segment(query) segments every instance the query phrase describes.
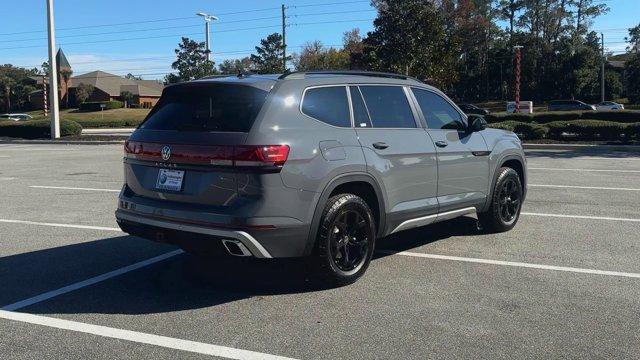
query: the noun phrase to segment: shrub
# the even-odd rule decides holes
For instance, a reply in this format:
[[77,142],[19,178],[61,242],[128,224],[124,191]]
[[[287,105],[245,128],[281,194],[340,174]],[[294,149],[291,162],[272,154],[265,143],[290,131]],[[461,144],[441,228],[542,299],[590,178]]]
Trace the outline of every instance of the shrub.
[[79,109],[82,111],[92,112],[93,111],[102,111],[101,104],[104,104],[105,106],[104,110],[115,109],[123,108],[124,104],[120,101],[109,101],[105,102],[87,102],[81,103]]
[[84,128],[113,128],[134,127],[138,127],[143,120],[144,119],[102,119],[98,118],[96,119],[86,119],[80,120],[76,119],[75,121],[80,124]]
[[562,112],[558,111],[559,112],[549,112],[535,113],[532,120],[537,123],[543,124],[556,121],[568,121],[577,120],[581,118],[583,111],[566,111]]
[[545,126],[537,124],[525,123],[520,123],[515,126],[513,131],[517,134],[523,139],[530,140],[546,138],[549,129]]
[[528,123],[532,122],[540,124],[544,124],[556,121],[572,121],[584,119],[587,120],[602,120],[626,123],[631,123],[640,122],[640,111],[634,110],[615,110],[611,111],[580,111],[558,112],[543,112],[530,114],[504,113],[488,114],[485,118],[487,122],[492,123],[508,121],[516,121]]
[[638,123],[626,124],[624,131],[626,136],[630,138],[640,139],[640,122],[636,122]]
[[501,122],[490,123],[489,122],[488,127],[493,128],[505,130],[509,131],[513,131],[515,127],[516,124],[520,124],[520,122],[514,121],[503,121]]
[[577,120],[573,121],[558,121],[545,124],[549,129],[549,136],[556,139],[563,139],[563,133],[575,135],[578,138],[584,140],[616,140],[621,138],[625,128],[625,124],[611,121],[593,120]]
[[503,112],[505,113],[492,113],[484,116],[488,123],[496,123],[508,121],[531,122],[532,120],[533,114],[515,113],[509,113]]
[[631,123],[640,122],[640,111],[634,110],[613,110],[611,111],[583,112],[581,118],[585,119],[604,120],[618,122],[627,123]]
[[519,135],[522,139],[531,140],[545,138],[548,132],[548,128],[542,125],[515,121],[505,121],[503,122],[489,124],[489,127],[501,129],[511,131]]
[[[12,137],[29,139],[50,138],[50,120],[32,120],[30,121],[20,121],[22,122],[4,121],[0,122],[0,136]],[[67,136],[80,135],[82,131],[82,126],[76,122],[62,119],[60,122],[60,128],[61,136]]]

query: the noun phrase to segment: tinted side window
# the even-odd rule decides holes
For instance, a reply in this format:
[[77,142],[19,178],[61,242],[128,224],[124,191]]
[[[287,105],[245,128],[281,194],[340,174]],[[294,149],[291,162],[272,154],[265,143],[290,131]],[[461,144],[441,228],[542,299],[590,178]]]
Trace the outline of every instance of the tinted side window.
[[465,126],[461,116],[454,107],[449,104],[444,98],[430,91],[414,88],[412,90],[427,122],[428,128],[433,129],[463,130]]
[[374,128],[417,128],[410,105],[402,87],[396,86],[359,86],[367,107]]
[[351,86],[350,88],[352,104],[353,108],[354,116],[354,122],[356,127],[372,127],[371,122],[366,108],[360,92],[357,87]]
[[302,112],[307,115],[325,123],[335,126],[346,127],[351,127],[351,123],[350,118],[346,87],[342,86],[335,86],[331,87],[309,88],[305,93],[302,105]]

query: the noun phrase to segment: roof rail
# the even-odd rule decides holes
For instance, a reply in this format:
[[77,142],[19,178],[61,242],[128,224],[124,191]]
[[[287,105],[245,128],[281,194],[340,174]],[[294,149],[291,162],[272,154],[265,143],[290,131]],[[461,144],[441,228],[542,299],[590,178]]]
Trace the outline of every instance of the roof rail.
[[359,70],[338,70],[336,71],[324,70],[322,71],[301,71],[287,72],[278,77],[279,80],[284,80],[290,77],[298,76],[313,75],[342,75],[365,76],[374,77],[389,78],[396,79],[421,81],[415,78],[409,76],[398,74],[382,72],[367,71]]

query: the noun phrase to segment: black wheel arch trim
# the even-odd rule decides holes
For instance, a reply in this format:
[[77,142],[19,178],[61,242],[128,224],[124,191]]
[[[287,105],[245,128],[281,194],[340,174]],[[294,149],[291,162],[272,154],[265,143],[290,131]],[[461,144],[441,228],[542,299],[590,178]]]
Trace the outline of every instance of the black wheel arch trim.
[[[494,194],[495,186],[499,175],[499,171],[507,161],[514,160],[519,161],[523,169],[526,169],[526,161],[519,155],[512,154],[504,157],[499,160],[495,169],[492,179],[487,198],[481,212],[486,212],[489,207]],[[524,201],[526,197],[527,188],[526,183],[527,181],[526,170],[524,170],[523,177],[524,181],[522,185],[523,187],[523,194],[522,201]]]
[[311,255],[316,242],[317,232],[321,219],[322,213],[331,193],[339,186],[345,184],[353,182],[366,182],[372,186],[378,199],[379,221],[376,237],[381,237],[385,230],[386,222],[386,208],[382,190],[375,178],[371,175],[366,173],[346,173],[333,178],[325,187],[320,196],[317,202],[312,220],[305,250],[305,255]]

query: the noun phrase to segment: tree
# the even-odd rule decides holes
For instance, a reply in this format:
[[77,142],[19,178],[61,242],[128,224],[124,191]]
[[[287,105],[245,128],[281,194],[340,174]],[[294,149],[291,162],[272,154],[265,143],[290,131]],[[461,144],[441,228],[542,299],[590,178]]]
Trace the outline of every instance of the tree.
[[142,80],[142,77],[140,76],[136,76],[130,73],[127,73],[125,76],[126,79],[133,80]]
[[88,100],[94,92],[95,88],[93,85],[89,84],[80,83],[77,87],[76,85],[75,96],[76,102],[78,105]]
[[[63,83],[65,88],[68,92],[69,79],[70,79],[73,72],[71,69],[61,69],[59,72],[59,76],[61,80],[61,83]],[[65,99],[65,107],[68,108],[69,106],[69,98],[68,93]]]
[[[285,65],[283,62],[283,56],[284,48],[281,35],[277,33],[273,33],[260,41],[260,46],[255,46],[256,54],[251,54],[250,58],[251,62],[255,65],[256,71],[261,74],[280,73],[284,71]],[[287,61],[292,58],[288,55]]]
[[603,14],[607,13],[609,9],[607,5],[601,2],[596,2],[593,0],[569,0],[571,5],[575,8],[575,20],[576,24],[575,29],[575,34],[578,35],[586,34],[591,23],[594,18]]
[[347,31],[343,34],[343,50],[348,56],[350,69],[359,69],[363,68],[363,55],[364,47],[359,27],[354,29]]
[[373,70],[388,71],[410,75],[426,80],[442,88],[447,89],[457,80],[458,75],[454,68],[455,56],[455,49],[446,46],[445,29],[441,15],[431,0],[378,0],[373,3],[378,11],[378,16],[374,21],[374,30],[368,33],[364,41],[364,64]]
[[27,69],[19,67],[16,67],[10,64],[0,65],[0,103],[7,113],[14,109],[21,109],[26,107],[29,99],[29,94],[37,89],[32,84],[32,80],[28,77],[38,75],[38,69]]
[[636,26],[628,29],[629,35],[628,37],[625,37],[625,41],[631,44],[627,47],[627,51],[635,50],[636,54],[640,48],[640,23]]
[[611,99],[616,99],[622,96],[624,90],[624,86],[622,80],[622,76],[616,71],[609,69],[605,70],[605,94],[607,94],[607,97]]
[[631,102],[636,104],[640,104],[640,54],[638,53],[633,54],[626,63],[625,68],[627,88],[627,95]]
[[178,71],[178,74],[170,74],[165,77],[165,83],[175,83],[185,81],[189,81],[216,74],[217,72],[212,61],[206,61],[206,51],[204,42],[197,42],[186,37],[182,37],[181,41],[175,51],[177,58],[172,64],[172,68]]
[[524,4],[523,0],[499,0],[498,7],[499,15],[500,19],[508,21],[509,24],[508,31],[510,37],[513,35],[519,11],[522,10]]
[[333,48],[324,48],[321,42],[316,40],[316,41],[305,44],[300,54],[294,56],[294,60],[293,60],[296,70],[300,71],[323,70],[345,70],[350,68],[350,61],[349,54],[344,50],[337,50]]
[[129,107],[131,105],[132,101],[134,98],[134,94],[129,91],[122,91],[120,94],[120,96],[124,102],[125,108]]
[[245,57],[241,59],[227,59],[220,63],[219,68],[219,72],[222,74],[229,74],[234,75],[248,73],[252,72],[254,65],[249,57]]

